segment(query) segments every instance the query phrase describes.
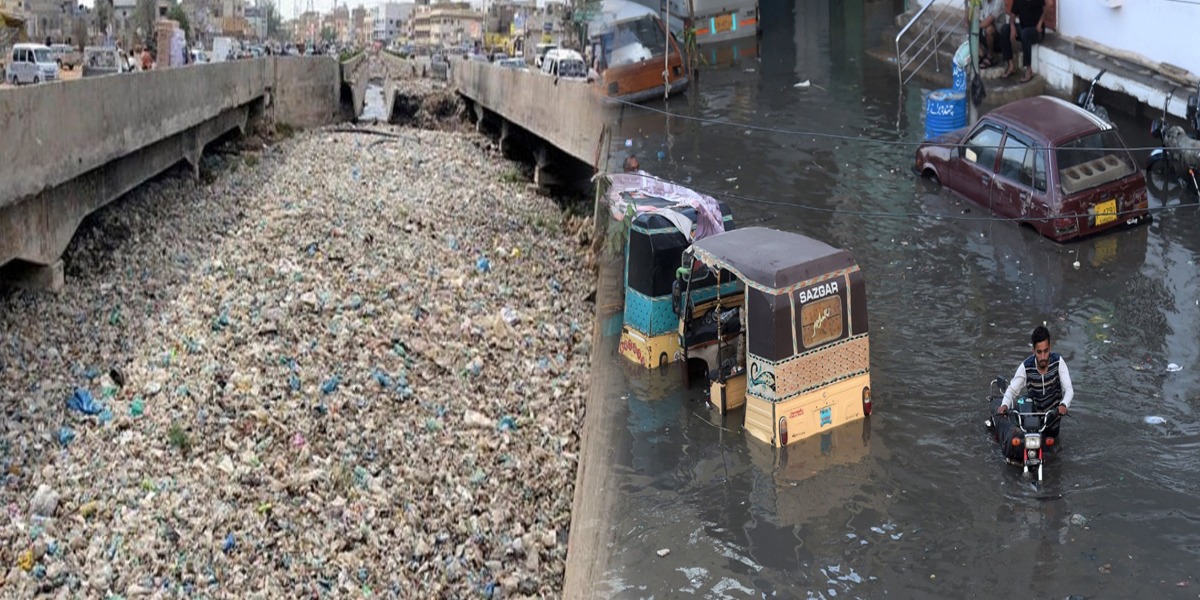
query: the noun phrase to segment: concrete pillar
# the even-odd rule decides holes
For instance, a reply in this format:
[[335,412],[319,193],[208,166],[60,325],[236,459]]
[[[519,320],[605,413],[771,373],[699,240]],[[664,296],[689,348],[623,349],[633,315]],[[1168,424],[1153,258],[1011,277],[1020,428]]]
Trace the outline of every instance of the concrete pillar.
[[484,125],[486,118],[486,110],[480,103],[474,103],[473,107],[476,117],[476,132],[481,133],[484,131]]
[[61,293],[65,287],[64,262],[60,259],[50,265],[38,265],[22,261],[15,261],[4,268],[2,276],[4,284],[36,291],[47,291],[55,293]]
[[499,147],[503,156],[511,159],[515,157],[516,153],[516,128],[506,119],[502,119],[499,140]]

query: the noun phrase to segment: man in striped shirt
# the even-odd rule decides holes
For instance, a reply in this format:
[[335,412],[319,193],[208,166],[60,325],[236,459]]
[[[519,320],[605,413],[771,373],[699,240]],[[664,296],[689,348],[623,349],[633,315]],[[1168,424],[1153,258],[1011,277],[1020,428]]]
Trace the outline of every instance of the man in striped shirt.
[[1073,388],[1066,363],[1058,354],[1051,351],[1050,335],[1046,326],[1038,326],[1033,332],[1031,337],[1034,353],[1019,365],[1004,395],[1003,403],[998,410],[998,414],[1004,414],[1013,404],[1014,400],[1023,393],[1033,402],[1034,410],[1040,412],[1056,410],[1058,417],[1051,420],[1046,432],[1047,437],[1057,437],[1062,416],[1066,415],[1073,397]]

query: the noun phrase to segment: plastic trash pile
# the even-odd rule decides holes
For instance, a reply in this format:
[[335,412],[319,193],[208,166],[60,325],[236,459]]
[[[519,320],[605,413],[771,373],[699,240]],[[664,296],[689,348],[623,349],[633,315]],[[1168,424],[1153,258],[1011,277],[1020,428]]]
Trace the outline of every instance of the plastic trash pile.
[[404,597],[559,596],[561,589],[588,370],[594,277],[583,268],[588,222],[564,217],[556,204],[503,177],[513,169],[473,135],[394,128],[395,138],[315,130],[248,156],[207,157],[202,185],[180,172],[150,183],[91,218],[67,252],[68,290],[61,296],[6,291],[0,298],[0,506],[0,596],[109,596],[306,597],[337,595]]

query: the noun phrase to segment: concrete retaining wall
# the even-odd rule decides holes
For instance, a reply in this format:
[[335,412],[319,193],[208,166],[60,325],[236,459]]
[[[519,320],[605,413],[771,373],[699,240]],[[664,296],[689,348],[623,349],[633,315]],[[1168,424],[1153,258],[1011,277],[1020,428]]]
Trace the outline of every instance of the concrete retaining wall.
[[0,207],[9,205],[21,198],[65,182],[89,170],[189,128],[262,95],[270,80],[269,64],[266,59],[168,69],[25,87],[0,92],[0,129],[6,138],[0,149]]
[[274,122],[301,128],[313,127],[335,122],[338,118],[341,78],[339,63],[327,57],[274,57],[274,85],[271,104],[267,112]]
[[338,62],[327,57],[299,58],[272,57],[92,78],[0,91],[0,131],[5,136],[0,148],[0,267],[15,259],[43,267],[48,276],[32,275],[42,286],[62,286],[61,254],[84,217],[184,159],[196,169],[205,146],[231,130],[245,130],[250,119],[262,117],[301,127],[330,123],[337,118],[342,81]]
[[602,131],[613,115],[601,103],[592,86],[579,82],[560,81],[556,86],[553,78],[534,72],[509,69],[475,61],[455,60],[451,66],[451,80],[461,94],[586,164],[594,164]]

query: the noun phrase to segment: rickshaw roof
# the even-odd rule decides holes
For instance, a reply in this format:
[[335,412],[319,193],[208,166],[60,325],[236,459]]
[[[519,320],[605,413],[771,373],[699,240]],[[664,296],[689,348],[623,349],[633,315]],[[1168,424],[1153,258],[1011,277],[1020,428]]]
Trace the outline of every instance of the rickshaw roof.
[[768,293],[777,293],[835,271],[852,267],[855,263],[850,253],[833,247],[823,242],[799,234],[760,227],[752,227],[732,231],[699,240],[693,244],[694,257],[710,267],[731,271],[748,285]]

